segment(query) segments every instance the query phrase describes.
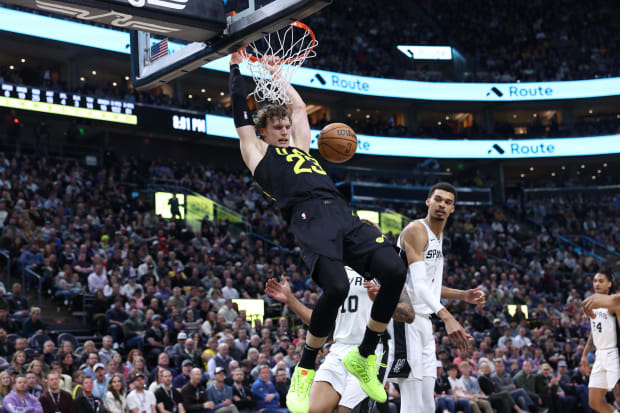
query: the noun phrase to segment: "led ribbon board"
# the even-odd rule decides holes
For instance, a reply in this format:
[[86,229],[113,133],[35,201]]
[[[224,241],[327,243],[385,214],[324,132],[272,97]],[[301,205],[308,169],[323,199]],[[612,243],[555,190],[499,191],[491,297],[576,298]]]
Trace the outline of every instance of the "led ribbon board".
[[[620,135],[612,135],[572,138],[524,139],[467,140],[404,138],[399,138],[363,135],[358,135],[358,154],[407,157],[460,159],[507,159],[588,156],[614,154],[620,153]],[[237,139],[233,118],[213,115],[206,115],[207,135]],[[311,149],[317,149],[317,137],[320,130],[311,130]]]
[[33,111],[50,114],[76,117],[132,125],[137,125],[138,121],[137,115],[133,115],[134,103],[126,102],[105,98],[100,98],[70,93],[9,84],[1,84],[2,94],[0,98],[0,107],[23,110]]
[[[393,98],[439,101],[482,101],[489,102],[558,100],[591,98],[620,95],[620,77],[577,81],[518,83],[474,83],[424,82],[366,77],[301,67],[295,74],[291,82],[295,85],[338,92]],[[0,30],[92,47],[129,55],[129,33],[8,9],[0,8]],[[229,64],[228,56],[207,64],[202,68],[227,72]],[[181,44],[170,42],[169,48],[172,53],[181,48]],[[250,74],[246,66],[242,66],[242,73],[246,75]]]

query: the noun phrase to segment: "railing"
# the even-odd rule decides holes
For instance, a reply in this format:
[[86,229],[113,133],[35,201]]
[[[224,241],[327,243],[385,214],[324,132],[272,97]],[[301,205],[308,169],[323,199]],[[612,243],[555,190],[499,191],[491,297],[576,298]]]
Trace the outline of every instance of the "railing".
[[607,195],[617,194],[620,193],[620,185],[601,185],[597,186],[573,186],[565,187],[543,188],[529,188],[523,189],[524,200],[526,201],[536,199],[543,199],[554,196],[573,195],[577,192],[580,197],[588,197],[592,196],[597,197],[602,194]]
[[[428,192],[432,186],[398,185],[359,181],[337,183],[339,189],[352,203],[381,201],[399,203],[424,203],[428,196]],[[456,187],[459,205],[492,205],[492,197],[491,188]]]
[[22,285],[24,286],[24,290],[28,291],[36,282],[37,290],[38,306],[41,307],[42,299],[43,277],[35,272],[29,267],[25,267],[22,273]]
[[[596,259],[602,263],[606,261],[606,258],[593,252],[585,248],[585,247],[570,239],[571,235],[565,236],[567,235],[561,235],[557,237],[560,247],[563,243],[572,246],[574,251],[579,254],[584,254],[582,255],[590,256]],[[577,236],[578,241],[581,236]]]

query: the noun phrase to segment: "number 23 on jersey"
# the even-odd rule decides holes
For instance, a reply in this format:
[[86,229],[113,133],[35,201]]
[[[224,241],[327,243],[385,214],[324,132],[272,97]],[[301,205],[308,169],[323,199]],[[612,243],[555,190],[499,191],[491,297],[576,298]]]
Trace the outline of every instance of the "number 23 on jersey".
[[275,150],[278,155],[285,156],[286,161],[290,163],[294,163],[293,170],[295,174],[308,173],[315,173],[323,175],[326,175],[326,173],[318,162],[310,155],[296,148],[289,149],[287,148],[276,148]]

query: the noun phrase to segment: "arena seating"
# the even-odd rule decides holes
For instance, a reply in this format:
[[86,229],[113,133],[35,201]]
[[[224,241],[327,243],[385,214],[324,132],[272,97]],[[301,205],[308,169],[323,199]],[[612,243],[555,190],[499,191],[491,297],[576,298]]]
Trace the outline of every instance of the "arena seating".
[[[141,362],[125,362],[131,346],[141,346],[148,372],[165,363],[156,349],[135,332],[149,331],[157,314],[168,327],[165,348],[171,366],[179,370],[186,357],[196,364],[206,363],[206,380],[212,377],[218,345],[229,344],[228,370],[240,365],[251,378],[257,363],[266,362],[275,374],[281,367],[289,375],[304,341],[298,318],[285,311],[280,318],[280,306],[264,295],[264,284],[271,276],[288,275],[296,294],[311,308],[320,292],[300,259],[299,250],[274,205],[253,185],[247,172],[211,170],[207,165],[186,165],[175,169],[172,164],[121,159],[105,168],[87,169],[76,162],[1,153],[0,164],[2,248],[11,258],[12,285],[3,284],[0,308],[9,315],[0,317],[0,354],[9,372],[26,372],[40,351],[45,362],[63,361],[71,351],[74,360],[61,366],[66,375],[87,367],[89,351],[99,352],[100,361],[117,351],[124,361],[109,367],[128,378],[142,368]],[[558,237],[566,233],[589,235],[618,252],[620,246],[613,196],[606,199],[594,211],[592,203],[601,201],[566,197],[529,202],[523,206],[515,199],[503,207],[459,207],[445,236],[448,254],[447,286],[458,288],[482,287],[488,294],[486,312],[458,302],[446,303],[476,340],[472,359],[476,367],[483,358],[501,358],[514,375],[525,360],[532,360],[536,371],[547,361],[555,370],[561,361],[567,362],[569,375],[578,365],[590,324],[581,311],[581,300],[592,293],[591,277],[603,264],[571,248],[558,248]],[[155,216],[149,199],[131,197],[136,185],[163,179],[203,194],[245,215],[250,223],[250,231],[233,236],[227,224],[204,222],[200,233],[189,232],[183,222],[167,221]],[[26,277],[20,287],[18,275],[27,267],[40,276],[43,290],[52,293],[42,304],[56,306],[62,314],[81,310],[91,331],[68,333],[33,316],[33,279]],[[235,308],[230,298],[263,298],[277,317],[252,325]],[[438,324],[439,355],[445,367],[460,356]],[[194,341],[186,354],[176,345],[182,331]],[[410,217],[422,217],[423,207],[408,206],[399,210]],[[145,171],[145,176],[128,175],[129,170]],[[515,344],[521,340],[532,344],[519,347]],[[25,350],[26,362],[16,355]],[[517,338],[521,326],[525,336]],[[571,376],[566,377],[566,386],[570,386]]]

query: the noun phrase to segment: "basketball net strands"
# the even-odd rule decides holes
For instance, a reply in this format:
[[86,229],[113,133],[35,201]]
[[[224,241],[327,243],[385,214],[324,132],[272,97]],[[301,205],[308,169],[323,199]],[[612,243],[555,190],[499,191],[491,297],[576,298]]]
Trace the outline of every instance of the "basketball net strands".
[[[255,66],[252,72],[254,79],[268,78],[269,69],[257,67],[268,62],[262,58],[268,50],[255,43],[267,36],[266,42],[270,45],[270,34],[283,29],[288,33],[282,40],[290,40],[293,29],[300,32],[305,40],[301,43],[291,42],[279,44],[274,43],[270,53],[275,54],[281,49],[276,62],[280,67],[273,77],[277,85],[290,78],[290,66],[298,67],[306,58],[311,57],[316,40],[305,28],[289,25],[320,10],[330,4],[332,0],[275,0],[259,8],[255,8],[255,0],[249,0],[249,8],[226,17],[223,0],[0,0],[5,3],[88,22],[98,23],[130,31],[131,61],[131,74],[133,85],[139,90],[149,89],[177,78],[210,62],[253,44],[257,47],[246,54],[258,58],[255,62],[247,61]],[[151,58],[151,35],[163,38],[178,39],[189,43],[175,52],[155,60]],[[273,90],[263,84],[254,96],[270,99],[274,96]],[[311,47],[305,47],[308,38],[313,40]],[[286,54],[282,46],[288,47]]]

